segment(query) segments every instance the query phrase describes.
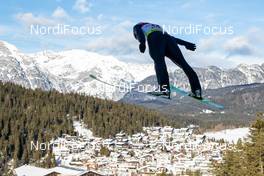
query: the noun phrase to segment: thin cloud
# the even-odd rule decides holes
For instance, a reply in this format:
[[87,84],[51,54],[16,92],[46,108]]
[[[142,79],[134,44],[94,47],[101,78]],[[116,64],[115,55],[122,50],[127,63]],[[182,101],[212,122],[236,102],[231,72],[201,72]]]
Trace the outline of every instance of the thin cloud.
[[0,26],[0,35],[3,35],[8,31],[6,26]]
[[[136,40],[134,39],[132,31],[133,23],[129,21],[123,21],[111,27],[106,31],[110,34],[112,34],[108,36],[98,37],[97,38],[86,45],[86,49],[92,51],[99,52],[104,54],[108,54],[117,56],[118,55],[127,56],[131,56],[135,55],[138,51],[138,44]],[[105,28],[109,28],[106,25]]]
[[89,11],[91,6],[91,4],[86,0],[76,0],[75,4],[74,5],[73,9],[81,13],[85,13]]
[[26,25],[38,24],[41,25],[50,25],[54,24],[54,20],[39,15],[35,15],[29,12],[27,13],[19,13],[15,15],[15,18],[22,23]]
[[21,23],[28,26],[33,25],[43,25],[50,26],[55,25],[62,22],[63,21],[71,19],[70,15],[61,7],[59,5],[53,12],[50,16],[46,16],[39,14],[34,14],[30,12],[20,13],[19,13],[15,15],[15,19]]
[[136,50],[138,45],[134,39],[128,34],[118,34],[120,35],[115,35],[107,37],[101,37],[94,40],[88,44],[86,46],[87,49],[93,51],[99,52],[103,52],[104,54],[119,55],[131,55],[132,53],[136,53]]
[[67,12],[61,7],[60,6],[56,8],[52,15],[52,17],[57,18],[69,18],[69,16]]
[[180,7],[184,9],[186,9],[192,7],[192,6],[191,2],[186,1],[188,2],[183,3]]
[[190,52],[184,49],[182,50],[187,61],[189,61],[191,65],[196,66],[203,66],[216,65],[225,68],[229,68],[241,63],[252,64],[256,63],[261,64],[263,59],[263,54],[258,53],[258,48],[256,43],[252,39],[253,36],[246,34],[242,36],[232,36],[234,37],[220,35],[216,35],[209,37],[200,39],[197,45],[197,50],[194,52]]
[[224,44],[224,48],[226,52],[227,52],[229,56],[234,55],[252,55],[254,54],[253,49],[250,44],[248,40],[245,36],[237,36],[239,37],[235,37],[229,40]]

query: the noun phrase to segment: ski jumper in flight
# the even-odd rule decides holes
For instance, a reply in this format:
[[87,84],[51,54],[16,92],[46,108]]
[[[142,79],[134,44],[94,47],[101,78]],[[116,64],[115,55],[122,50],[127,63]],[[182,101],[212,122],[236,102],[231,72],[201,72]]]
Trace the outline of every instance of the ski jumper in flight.
[[159,91],[148,92],[151,94],[158,96],[167,96],[167,98],[170,98],[170,90],[169,77],[165,61],[165,56],[169,58],[177,65],[182,69],[187,76],[191,87],[191,91],[190,96],[193,96],[195,98],[202,99],[202,92],[199,80],[197,75],[195,72],[186,61],[178,45],[183,45],[187,49],[193,51],[196,49],[196,45],[192,43],[176,38],[163,31],[162,27],[158,25],[144,22],[145,23],[140,23],[136,24],[133,28],[134,37],[139,41],[139,49],[141,53],[144,53],[146,48],[145,44],[147,39],[149,49],[149,53],[153,60],[154,60],[155,68],[157,79],[159,86]]

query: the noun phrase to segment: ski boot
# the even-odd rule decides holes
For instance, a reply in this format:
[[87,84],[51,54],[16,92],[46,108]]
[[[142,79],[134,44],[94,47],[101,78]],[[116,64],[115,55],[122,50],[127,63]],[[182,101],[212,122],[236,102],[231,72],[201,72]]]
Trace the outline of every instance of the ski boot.
[[160,97],[170,99],[170,91],[166,90],[167,91],[157,91],[147,92],[147,94]]
[[190,93],[189,96],[190,96],[196,99],[200,100],[204,99],[202,97],[202,90],[200,89],[199,89],[195,90],[195,91]]

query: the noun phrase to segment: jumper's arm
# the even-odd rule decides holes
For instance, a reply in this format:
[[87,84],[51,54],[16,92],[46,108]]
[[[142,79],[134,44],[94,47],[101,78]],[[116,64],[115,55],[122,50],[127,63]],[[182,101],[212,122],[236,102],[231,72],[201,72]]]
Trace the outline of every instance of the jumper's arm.
[[196,49],[196,45],[193,43],[188,42],[177,38],[174,38],[176,43],[180,45],[186,46],[185,47],[186,49],[194,51]]

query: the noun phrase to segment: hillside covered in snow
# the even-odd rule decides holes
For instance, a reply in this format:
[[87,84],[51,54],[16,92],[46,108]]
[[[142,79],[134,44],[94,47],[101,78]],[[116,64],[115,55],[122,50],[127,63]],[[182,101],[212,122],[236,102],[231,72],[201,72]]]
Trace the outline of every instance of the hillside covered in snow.
[[105,56],[83,50],[71,50],[60,52],[43,52],[32,54],[26,54],[22,53],[14,46],[6,42],[0,41],[0,80],[6,82],[8,81],[16,83],[32,89],[39,88],[46,90],[56,89],[61,92],[73,92],[84,93],[88,95],[94,95],[103,98],[117,100],[121,98],[123,94],[108,86],[106,86],[92,79],[89,75],[92,74],[112,84],[120,84],[121,80],[127,80],[140,81],[146,77],[154,74],[154,70],[152,65],[142,65],[122,62],[111,56]]

